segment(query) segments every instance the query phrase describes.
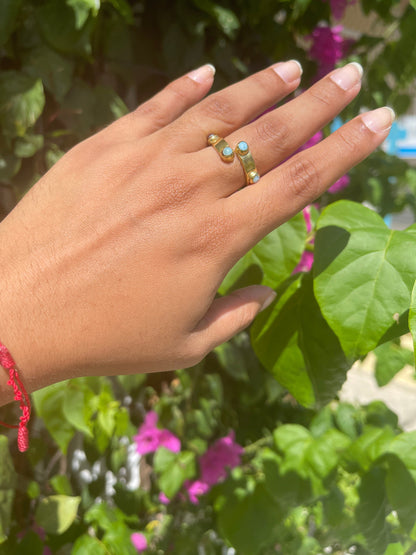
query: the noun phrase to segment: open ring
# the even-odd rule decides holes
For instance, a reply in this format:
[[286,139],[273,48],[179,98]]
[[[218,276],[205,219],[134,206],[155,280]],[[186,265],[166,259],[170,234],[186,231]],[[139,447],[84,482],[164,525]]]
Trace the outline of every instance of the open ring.
[[208,136],[207,140],[209,145],[213,146],[217,151],[224,162],[231,163],[234,159],[234,151],[224,139],[213,133]]
[[260,177],[258,172],[253,158],[249,149],[248,144],[244,141],[239,141],[235,150],[236,154],[239,159],[245,174],[246,181],[247,185],[256,183],[259,181]]

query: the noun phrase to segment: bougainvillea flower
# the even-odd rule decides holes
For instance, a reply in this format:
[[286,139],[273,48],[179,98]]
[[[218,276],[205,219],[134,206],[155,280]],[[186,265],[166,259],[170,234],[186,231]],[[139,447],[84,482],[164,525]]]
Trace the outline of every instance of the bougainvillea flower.
[[[356,0],[329,0],[332,16],[337,20],[339,20],[343,18],[347,6],[356,3]],[[329,1],[327,0],[322,0],[326,2]]]
[[170,499],[162,492],[160,492],[158,497],[160,502],[165,505],[169,504],[170,503]]
[[207,493],[210,488],[208,484],[199,480],[191,482],[187,481],[185,484],[185,489],[187,490],[190,502],[193,504],[199,504],[199,496]]
[[314,253],[310,251],[306,250],[303,253],[300,261],[296,267],[293,271],[293,273],[304,272],[309,272],[312,267],[314,259]]
[[130,538],[133,545],[139,554],[140,553],[146,550],[148,546],[147,540],[145,536],[141,533],[137,532],[131,534]]
[[201,471],[201,481],[211,486],[217,483],[226,477],[226,468],[232,469],[240,464],[242,454],[244,450],[240,445],[235,442],[235,434],[232,430],[229,435],[218,440],[208,448],[208,449],[201,457],[199,462]]
[[171,432],[169,430],[157,428],[156,423],[157,425],[158,416],[156,412],[150,411],[146,416],[144,422],[138,431],[138,434],[133,438],[137,446],[137,452],[142,455],[156,451],[160,447],[162,446],[171,451],[176,453],[180,451],[181,445],[180,440]]
[[343,38],[341,34],[343,27],[339,25],[332,27],[324,26],[319,26],[315,28],[311,35],[312,43],[309,52],[310,57],[318,62],[318,69],[317,80],[333,69],[338,61],[342,59],[345,55],[347,50],[352,42]]
[[348,175],[344,175],[333,184],[327,191],[333,194],[338,192],[342,190],[349,185],[350,181],[350,179]]

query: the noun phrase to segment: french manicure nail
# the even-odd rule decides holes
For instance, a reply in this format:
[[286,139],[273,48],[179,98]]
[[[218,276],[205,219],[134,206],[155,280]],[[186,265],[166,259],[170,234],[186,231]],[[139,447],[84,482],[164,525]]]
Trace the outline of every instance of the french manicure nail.
[[391,126],[396,117],[393,109],[386,106],[366,113],[361,116],[361,119],[368,129],[375,133],[380,133],[388,130]]
[[280,76],[282,80],[288,84],[293,82],[299,79],[302,74],[303,70],[301,64],[296,60],[290,60],[290,61],[279,63],[273,66],[273,70]]
[[341,88],[346,91],[352,88],[352,87],[360,82],[363,74],[363,68],[358,62],[352,62],[336,70],[329,78],[334,82]]
[[272,291],[270,293],[263,303],[263,304],[261,307],[259,312],[263,311],[264,310],[275,300],[276,296],[276,292]]
[[215,67],[211,64],[206,64],[194,70],[187,74],[188,77],[195,81],[199,83],[204,83],[212,80],[214,75],[216,71]]

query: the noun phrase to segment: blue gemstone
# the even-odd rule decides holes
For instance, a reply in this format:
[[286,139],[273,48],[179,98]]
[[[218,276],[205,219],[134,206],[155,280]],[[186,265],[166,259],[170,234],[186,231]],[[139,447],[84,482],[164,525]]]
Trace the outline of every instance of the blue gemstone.
[[248,146],[246,142],[245,141],[241,141],[238,143],[238,147],[240,151],[244,152],[248,150]]
[[231,156],[233,152],[232,148],[228,146],[226,147],[224,147],[223,151],[222,149],[222,154],[225,156]]
[[253,183],[257,183],[259,181],[260,177],[258,174],[256,175],[252,178]]

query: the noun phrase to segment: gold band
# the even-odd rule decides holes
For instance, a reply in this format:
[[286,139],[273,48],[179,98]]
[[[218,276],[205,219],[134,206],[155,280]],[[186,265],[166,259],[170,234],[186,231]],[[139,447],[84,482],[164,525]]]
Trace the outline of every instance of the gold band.
[[224,162],[231,163],[234,159],[234,152],[227,142],[222,138],[215,134],[210,134],[207,139],[208,144],[214,147],[217,151]]
[[250,152],[248,145],[245,141],[240,141],[237,145],[235,150],[236,154],[239,159],[245,174],[246,182],[247,185],[256,183],[259,181],[260,177],[258,172],[253,158]]

